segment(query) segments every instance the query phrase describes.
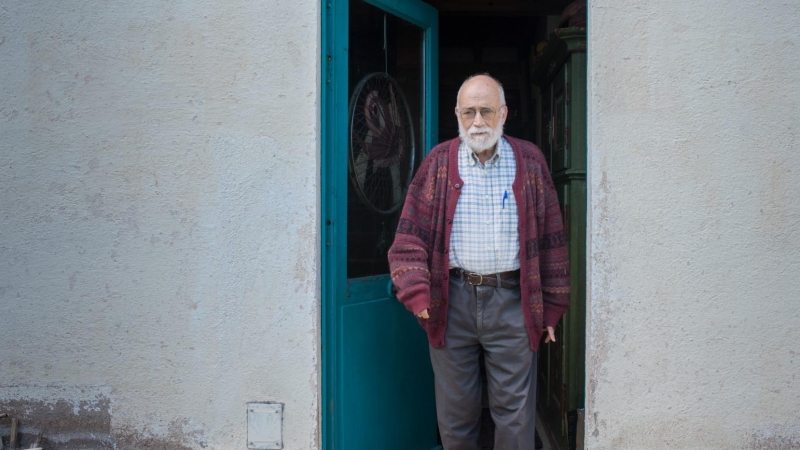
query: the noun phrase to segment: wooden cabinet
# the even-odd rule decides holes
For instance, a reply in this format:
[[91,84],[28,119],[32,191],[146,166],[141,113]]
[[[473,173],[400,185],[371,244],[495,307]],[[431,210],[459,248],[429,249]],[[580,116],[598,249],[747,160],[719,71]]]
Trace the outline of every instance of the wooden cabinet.
[[556,328],[556,344],[540,345],[539,361],[538,400],[543,418],[554,432],[563,449],[574,448],[574,438],[570,438],[569,415],[584,407],[585,356],[586,266],[586,221],[587,199],[586,172],[587,154],[586,125],[587,109],[586,28],[562,28],[555,31],[541,57],[534,66],[532,76],[534,84],[538,85],[541,99],[540,146],[548,160],[561,206],[570,258],[571,278],[571,306]]

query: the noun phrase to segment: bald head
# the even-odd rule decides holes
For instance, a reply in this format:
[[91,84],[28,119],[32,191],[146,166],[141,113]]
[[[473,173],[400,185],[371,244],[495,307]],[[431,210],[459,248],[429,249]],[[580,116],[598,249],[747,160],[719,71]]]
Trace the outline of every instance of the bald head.
[[498,107],[506,105],[503,87],[499,81],[487,74],[478,74],[467,78],[462,84],[458,92],[456,108],[457,108],[464,104],[461,97],[465,94],[472,94],[474,90],[485,94],[494,91],[499,103]]

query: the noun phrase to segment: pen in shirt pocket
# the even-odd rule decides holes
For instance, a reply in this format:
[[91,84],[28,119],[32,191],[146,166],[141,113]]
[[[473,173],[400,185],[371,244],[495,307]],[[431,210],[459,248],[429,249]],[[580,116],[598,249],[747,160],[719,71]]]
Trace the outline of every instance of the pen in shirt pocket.
[[506,208],[505,207],[505,202],[508,197],[508,194],[507,189],[504,193],[502,201],[502,209]]

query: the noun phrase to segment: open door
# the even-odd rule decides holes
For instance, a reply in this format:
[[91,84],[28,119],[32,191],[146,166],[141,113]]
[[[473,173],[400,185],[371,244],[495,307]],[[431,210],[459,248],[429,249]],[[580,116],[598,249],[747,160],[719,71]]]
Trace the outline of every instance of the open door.
[[386,254],[393,240],[405,192],[413,172],[437,135],[437,82],[436,59],[438,14],[435,9],[419,0],[331,0],[323,2],[322,159],[323,224],[322,261],[323,449],[430,450],[437,447],[433,379],[425,333],[392,294]]

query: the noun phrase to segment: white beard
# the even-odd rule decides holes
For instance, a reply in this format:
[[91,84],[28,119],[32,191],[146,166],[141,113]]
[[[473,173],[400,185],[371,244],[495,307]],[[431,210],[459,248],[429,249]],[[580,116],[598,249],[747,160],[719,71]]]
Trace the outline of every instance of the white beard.
[[[496,145],[503,133],[503,124],[498,121],[497,127],[493,129],[490,127],[485,125],[480,127],[471,126],[467,131],[463,126],[459,120],[458,124],[459,128],[459,135],[462,141],[466,143],[469,148],[474,152],[482,152],[491,149]],[[475,133],[485,133],[489,133],[485,135],[475,135]]]

